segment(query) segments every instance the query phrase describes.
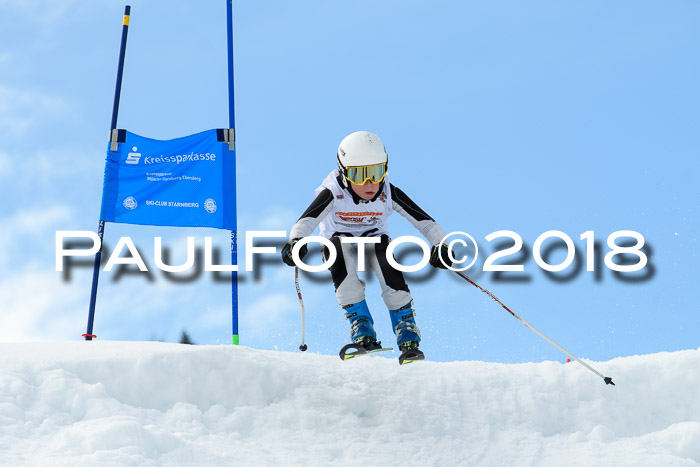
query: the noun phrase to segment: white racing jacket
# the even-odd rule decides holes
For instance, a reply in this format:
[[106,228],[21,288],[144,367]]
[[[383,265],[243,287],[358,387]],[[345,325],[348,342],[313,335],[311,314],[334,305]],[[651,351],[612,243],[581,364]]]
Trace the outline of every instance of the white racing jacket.
[[404,217],[434,246],[444,238],[445,233],[441,226],[406,195],[403,191],[389,183],[388,174],[384,179],[382,189],[372,200],[362,200],[349,188],[344,188],[340,183],[338,169],[329,174],[315,191],[316,198],[298,220],[290,232],[290,239],[306,237],[311,235],[320,223],[320,236],[327,238],[339,235],[356,237],[389,235],[388,226],[388,218],[395,210]]

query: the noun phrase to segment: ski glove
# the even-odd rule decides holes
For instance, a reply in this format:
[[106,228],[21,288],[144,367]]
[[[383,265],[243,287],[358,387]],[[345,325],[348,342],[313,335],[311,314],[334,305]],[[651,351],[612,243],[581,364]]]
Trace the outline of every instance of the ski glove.
[[[290,266],[296,266],[292,257],[292,250],[294,246],[301,238],[296,238],[287,242],[284,246],[281,253],[283,262]],[[302,259],[307,255],[308,251],[307,245],[305,244],[300,248],[299,253],[299,258]]]
[[445,243],[441,243],[432,246],[430,258],[429,262],[432,267],[438,268],[445,269],[452,265],[452,261],[449,256],[448,251],[448,247]]

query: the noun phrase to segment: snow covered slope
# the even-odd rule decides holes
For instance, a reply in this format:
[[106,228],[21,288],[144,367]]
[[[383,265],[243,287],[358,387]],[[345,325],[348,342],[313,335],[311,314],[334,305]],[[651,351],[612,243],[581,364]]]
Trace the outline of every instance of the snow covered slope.
[[617,386],[609,386],[576,363],[499,364],[479,362],[421,363],[400,367],[394,358],[365,358],[344,362],[333,356],[265,351],[229,346],[186,346],[173,343],[79,342],[0,344],[0,465],[92,465],[99,464],[160,465],[348,465],[352,464],[393,465],[571,465],[700,466],[700,349],[625,358],[594,364],[602,373],[612,376]]

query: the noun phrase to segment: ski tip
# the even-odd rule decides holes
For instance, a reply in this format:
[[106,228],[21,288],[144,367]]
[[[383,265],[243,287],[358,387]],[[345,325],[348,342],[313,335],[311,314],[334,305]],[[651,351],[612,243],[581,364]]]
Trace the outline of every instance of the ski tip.
[[403,365],[426,359],[424,355],[420,350],[416,349],[414,350],[409,350],[403,353],[399,358],[399,365]]
[[607,385],[611,385],[615,386],[615,384],[612,380],[611,377],[604,377],[604,381],[606,384]]
[[[346,360],[355,357],[359,355],[363,355],[368,352],[358,344],[351,343],[344,346],[339,352],[339,356],[341,360]],[[354,350],[354,352],[347,352],[351,350]]]

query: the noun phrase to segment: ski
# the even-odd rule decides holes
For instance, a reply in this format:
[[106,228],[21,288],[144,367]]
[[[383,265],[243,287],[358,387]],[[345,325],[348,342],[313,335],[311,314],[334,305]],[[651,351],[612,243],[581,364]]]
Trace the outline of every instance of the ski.
[[408,349],[403,352],[399,357],[399,365],[403,365],[426,359],[423,352],[417,349]]
[[[344,361],[350,359],[364,356],[368,356],[393,350],[393,348],[379,348],[371,350],[366,350],[358,344],[352,343],[346,345],[342,348],[339,353],[340,359]],[[354,350],[354,352],[347,353],[351,350]]]

